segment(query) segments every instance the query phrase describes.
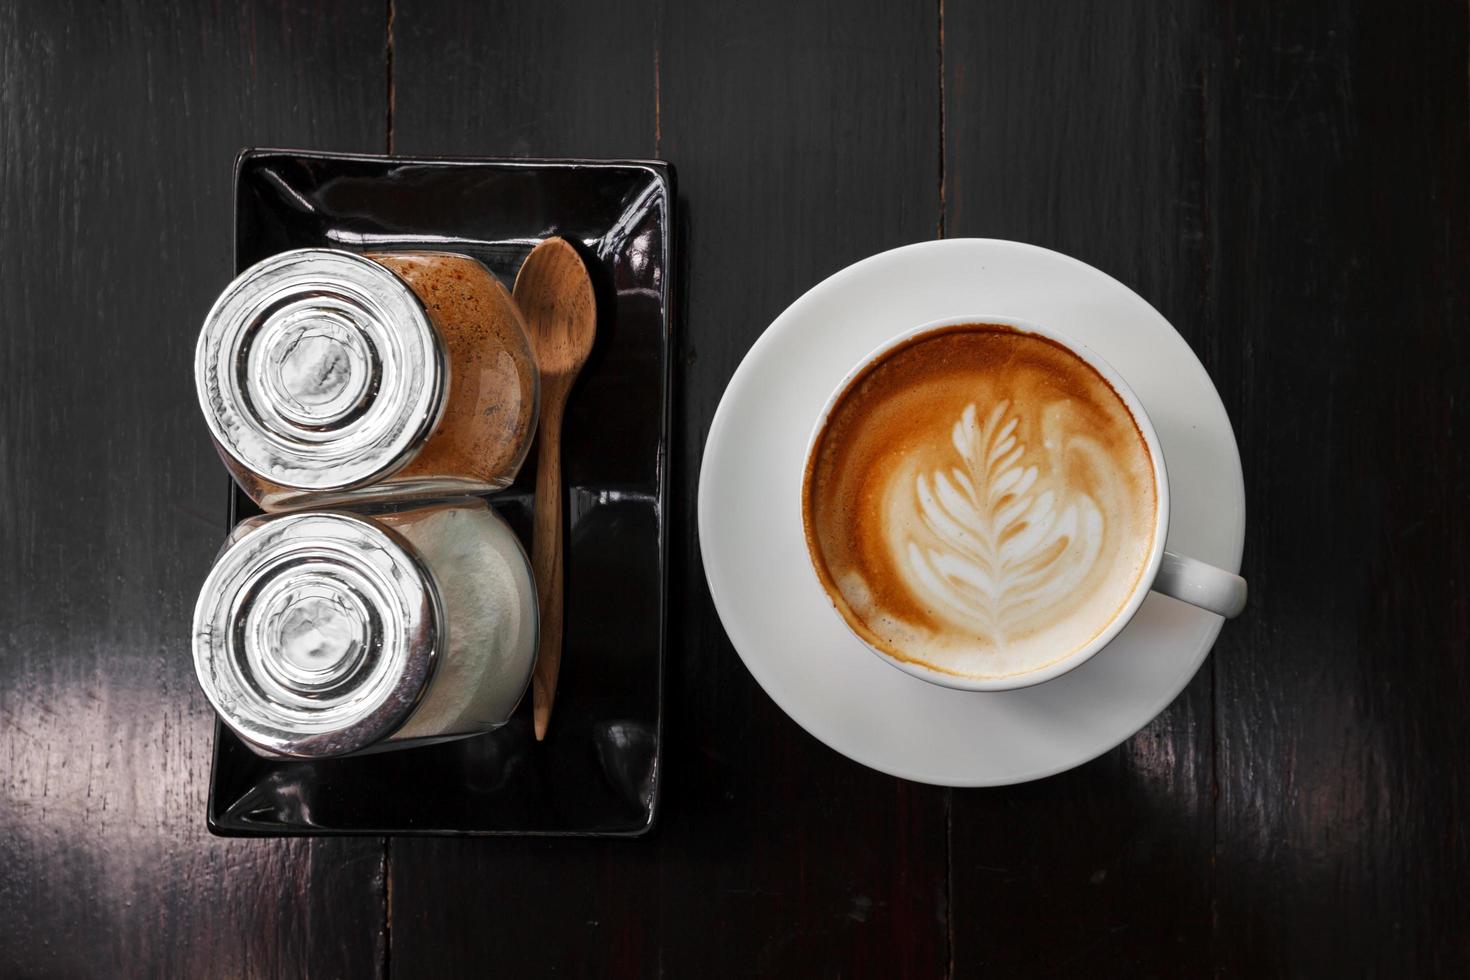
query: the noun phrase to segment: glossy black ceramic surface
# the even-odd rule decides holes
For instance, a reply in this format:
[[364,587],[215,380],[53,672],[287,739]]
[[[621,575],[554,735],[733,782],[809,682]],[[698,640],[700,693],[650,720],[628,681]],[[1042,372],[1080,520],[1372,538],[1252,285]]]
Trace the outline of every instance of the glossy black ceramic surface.
[[[665,604],[671,287],[672,169],[659,162],[420,159],[252,150],[240,156],[236,180],[236,263],[238,270],[285,249],[309,246],[380,250],[427,248],[467,253],[484,262],[509,289],[525,255],[543,238],[559,234],[578,244],[598,290],[597,341],[567,406],[562,436],[566,513],[566,634],[558,693],[548,738],[538,745],[532,735],[529,692],[510,723],[495,733],[433,746],[318,762],[270,761],[257,756],[218,725],[208,813],[210,830],[222,835],[395,834],[634,836],[651,828],[657,806]],[[490,500],[529,547],[534,452],[515,485]],[[248,498],[232,488],[232,521],[258,512]]]

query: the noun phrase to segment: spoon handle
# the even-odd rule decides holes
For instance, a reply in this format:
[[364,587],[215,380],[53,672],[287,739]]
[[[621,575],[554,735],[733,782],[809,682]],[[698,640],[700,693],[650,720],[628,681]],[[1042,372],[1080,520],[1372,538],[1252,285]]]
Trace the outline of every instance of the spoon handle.
[[542,417],[538,439],[538,459],[535,491],[532,564],[538,591],[540,634],[538,655],[532,679],[534,731],[537,741],[544,740],[554,700],[561,656],[563,629],[563,565],[560,460],[560,412],[558,407]]

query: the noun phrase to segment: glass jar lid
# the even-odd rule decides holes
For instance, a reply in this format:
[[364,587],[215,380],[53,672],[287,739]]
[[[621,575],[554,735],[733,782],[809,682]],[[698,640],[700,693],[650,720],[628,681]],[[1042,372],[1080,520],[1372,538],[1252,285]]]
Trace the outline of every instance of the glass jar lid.
[[376,481],[406,463],[441,413],[447,370],[441,343],[420,301],[397,275],[377,263],[353,253],[328,249],[301,249],[278,254],[247,269],[226,288],[207,316],[196,349],[195,376],[201,407],[216,442],[243,467],[280,486],[308,490],[343,490]]
[[258,520],[227,544],[205,581],[195,609],[193,647],[196,672],[206,696],[225,723],[245,740],[272,753],[307,758],[330,757],[364,749],[396,731],[417,705],[433,672],[443,619],[438,592],[411,545],[394,531],[365,519],[342,513],[305,513]]

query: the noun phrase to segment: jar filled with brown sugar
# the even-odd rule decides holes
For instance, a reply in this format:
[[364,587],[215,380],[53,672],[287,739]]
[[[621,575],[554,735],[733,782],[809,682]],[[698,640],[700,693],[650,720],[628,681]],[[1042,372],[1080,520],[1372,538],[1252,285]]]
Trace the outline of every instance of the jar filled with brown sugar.
[[535,432],[539,381],[525,324],[510,294],[484,265],[467,255],[428,251],[358,254],[332,249],[302,249],[280,253],[249,268],[228,286],[207,317],[196,350],[195,375],[201,406],[221,457],[244,490],[266,511],[346,502],[495,491],[512,483]]

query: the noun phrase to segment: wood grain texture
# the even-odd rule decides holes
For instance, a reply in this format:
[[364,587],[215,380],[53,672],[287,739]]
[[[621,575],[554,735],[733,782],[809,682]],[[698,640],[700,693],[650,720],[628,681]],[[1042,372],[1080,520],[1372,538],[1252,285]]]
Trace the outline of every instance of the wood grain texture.
[[658,72],[654,0],[604,4],[582,0],[555,0],[526,4],[441,3],[430,0],[393,0],[393,149],[398,153],[626,158],[648,158],[656,155]]
[[1463,3],[1311,5],[1307,9],[1254,1],[1220,9],[1211,74],[1211,306],[1221,345],[1220,379],[1244,449],[1250,522],[1246,549],[1254,599],[1242,629],[1226,630],[1215,656],[1219,704],[1218,967],[1230,976],[1464,976],[1470,969],[1470,733],[1463,716],[1470,699],[1470,520],[1470,451],[1467,447],[1470,298],[1470,107],[1467,103],[1467,10]]
[[0,928],[0,976],[22,977],[374,975],[383,947],[381,846],[375,841],[223,841],[208,836],[204,822],[213,715],[194,681],[188,638],[196,591],[223,536],[226,479],[198,413],[192,381],[192,348],[202,316],[231,274],[231,165],[242,144],[290,142],[369,150],[382,144],[382,11],[341,3],[305,10],[293,5],[91,4],[29,1],[0,5],[0,330],[0,554]]
[[[1206,227],[1202,58],[1207,44],[1190,6],[1138,3],[1099,5],[945,0],[946,234],[1017,239],[1068,253],[1097,266],[1136,290],[1177,326],[1210,367],[1215,339],[1206,316]],[[1209,664],[1171,707],[1130,741],[1084,767],[1032,785],[998,790],[955,792],[953,822],[954,961],[957,974],[1172,976],[1206,976],[1211,965],[1212,693]]]

